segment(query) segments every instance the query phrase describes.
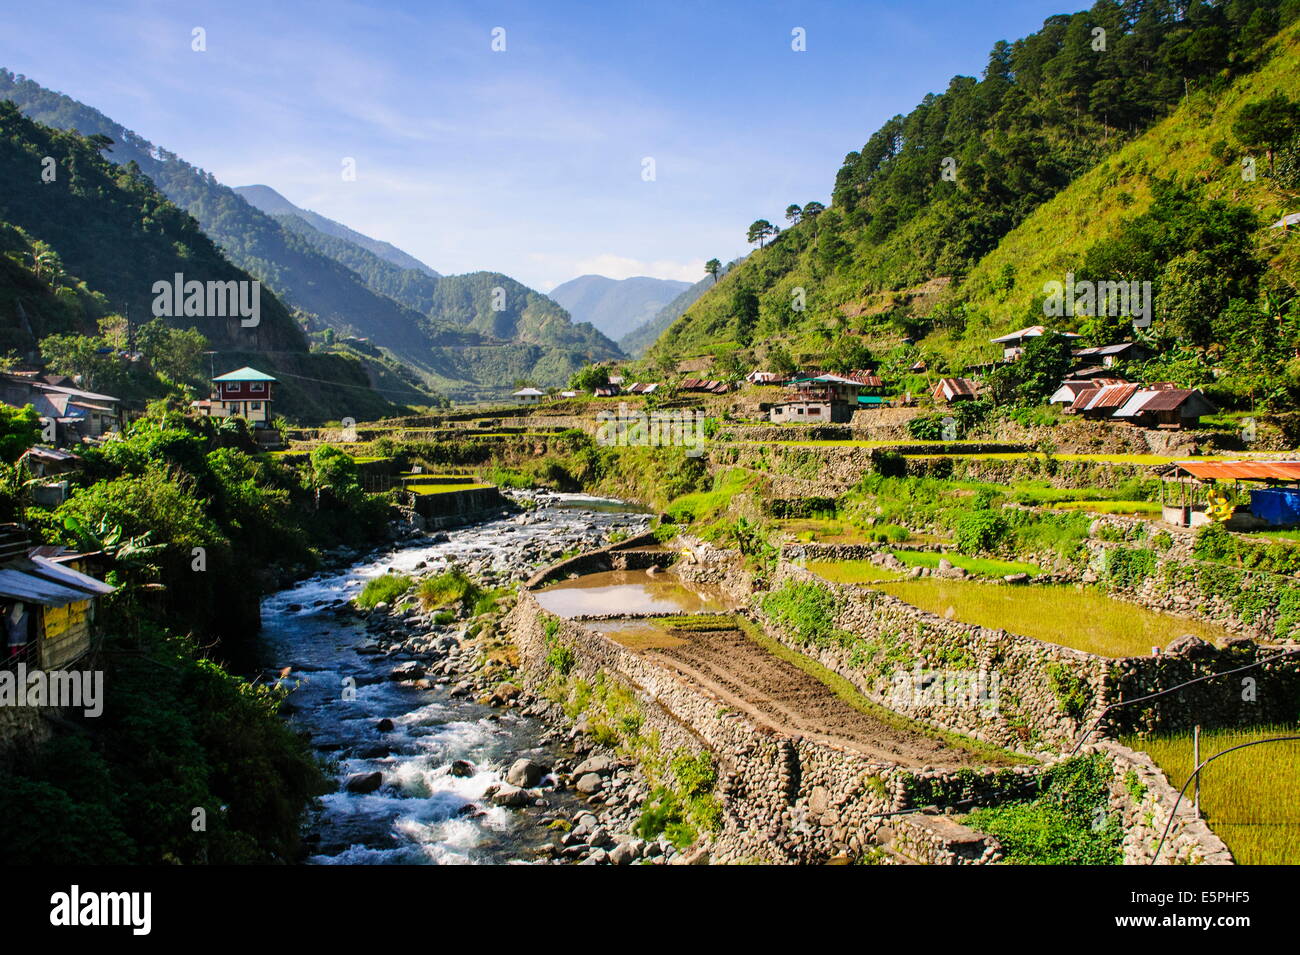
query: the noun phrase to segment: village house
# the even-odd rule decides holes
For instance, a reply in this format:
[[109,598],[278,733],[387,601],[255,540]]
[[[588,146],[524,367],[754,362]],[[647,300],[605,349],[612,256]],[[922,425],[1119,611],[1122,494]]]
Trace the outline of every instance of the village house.
[[959,401],[972,400],[977,396],[977,387],[974,382],[966,378],[956,377],[947,377],[939,380],[932,390],[932,396],[935,402],[951,404]]
[[516,403],[523,404],[539,404],[545,393],[538,389],[531,387],[524,387],[512,393],[512,397]]
[[1109,345],[1074,349],[1071,354],[1080,361],[1080,370],[1075,374],[1080,376],[1095,367],[1104,370],[1113,368],[1118,361],[1141,361],[1150,356],[1148,350],[1144,345],[1134,342],[1125,342]]
[[625,393],[631,395],[649,395],[654,393],[659,387],[659,383],[642,383],[638,382],[630,385],[625,388]]
[[745,380],[751,384],[756,385],[775,385],[780,383],[782,379],[777,373],[768,371],[754,370],[745,376]]
[[1216,414],[1218,410],[1199,390],[1178,388],[1170,384],[1159,384],[1137,392],[1131,396],[1125,404],[1114,413],[1115,419],[1124,419],[1137,426],[1151,428],[1179,430],[1198,427],[1202,416]]
[[248,422],[250,426],[259,429],[269,428],[271,419],[270,405],[273,397],[273,388],[278,380],[253,368],[247,366],[211,379],[214,387],[211,399],[193,401],[190,405],[204,415],[221,418],[239,417]]
[[731,390],[730,384],[720,380],[712,380],[693,378],[686,378],[681,383],[679,387],[682,392],[698,392],[716,394],[725,394]]
[[[1049,330],[1041,325],[1037,325],[1024,328],[989,340],[1003,346],[1003,362],[1017,361],[1029,339],[1048,334]],[[1078,334],[1067,332],[1059,332],[1063,337],[1074,339],[1080,338]]]
[[86,391],[76,387],[74,381],[66,376],[31,372],[13,372],[0,375],[0,402],[19,408],[32,405],[45,423],[54,421],[56,444],[75,444],[87,440],[96,441],[108,434],[119,431],[122,423],[121,402],[117,397]]
[[845,423],[851,421],[853,411],[858,405],[858,396],[864,385],[859,379],[829,374],[818,375],[789,382],[794,392],[784,400],[773,405],[769,411],[769,419],[774,423]]
[[40,553],[51,548],[36,548],[27,556],[9,560],[0,566],[0,612],[7,621],[19,620],[26,633],[15,633],[6,627],[8,640],[0,653],[0,666],[10,668],[21,662],[30,667],[51,670],[68,667],[93,649],[95,608],[98,598],[113,593],[115,588],[77,569],[87,555],[56,552],[54,557]]

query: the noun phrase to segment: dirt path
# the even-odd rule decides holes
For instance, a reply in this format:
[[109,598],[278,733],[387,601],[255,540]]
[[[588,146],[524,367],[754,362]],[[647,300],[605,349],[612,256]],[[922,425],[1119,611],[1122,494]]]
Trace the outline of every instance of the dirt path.
[[685,640],[678,646],[641,649],[641,654],[686,681],[695,683],[754,720],[780,732],[831,743],[874,757],[908,766],[950,768],[987,765],[991,761],[974,752],[953,746],[918,729],[894,725],[861,711],[839,697],[829,687],[788,662],[773,655],[738,629],[722,630],[675,630]]

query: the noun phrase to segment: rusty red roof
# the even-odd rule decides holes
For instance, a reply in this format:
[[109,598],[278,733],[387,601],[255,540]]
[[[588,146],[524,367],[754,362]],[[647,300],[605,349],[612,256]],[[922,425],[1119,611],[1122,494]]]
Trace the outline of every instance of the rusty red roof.
[[1174,463],[1176,467],[1198,478],[1207,479],[1283,480],[1300,480],[1300,461],[1225,461],[1203,462],[1181,461]]

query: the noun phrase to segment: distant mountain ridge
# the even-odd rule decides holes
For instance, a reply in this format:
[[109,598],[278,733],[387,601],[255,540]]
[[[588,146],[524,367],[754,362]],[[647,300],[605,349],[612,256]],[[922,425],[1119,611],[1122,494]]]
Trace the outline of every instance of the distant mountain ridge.
[[[400,250],[294,205],[270,188],[253,189],[253,197],[269,207],[287,210],[271,216],[210,174],[128,130],[95,109],[0,68],[0,100],[10,99],[27,115],[46,125],[113,140],[105,154],[115,162],[138,167],[169,199],[188,212],[233,261],[302,313],[309,331],[366,339],[417,372],[426,384],[459,398],[497,397],[521,378],[556,386],[584,363],[623,356],[616,344],[589,325],[573,325],[562,308],[544,296],[497,272],[445,277]],[[456,359],[458,349],[465,349],[462,362]]]
[[436,279],[440,274],[418,259],[388,242],[372,238],[356,231],[334,220],[307,209],[299,207],[269,186],[256,184],[247,186],[234,187],[234,191],[256,208],[272,216],[289,215],[297,216],[324,233],[353,243],[400,268],[420,271]]
[[692,284],[687,282],[641,276],[618,280],[591,273],[565,282],[550,291],[549,297],[564,307],[577,322],[589,322],[601,332],[616,340],[635,331],[653,318],[662,307]]

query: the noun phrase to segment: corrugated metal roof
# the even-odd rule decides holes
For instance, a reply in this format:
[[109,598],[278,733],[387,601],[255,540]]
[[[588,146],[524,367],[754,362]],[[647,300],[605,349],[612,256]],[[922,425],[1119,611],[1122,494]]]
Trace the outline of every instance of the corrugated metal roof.
[[1168,411],[1177,409],[1197,392],[1190,389],[1160,389],[1154,391],[1152,398],[1143,405],[1142,411]]
[[113,593],[117,589],[102,581],[80,572],[69,566],[61,564],[42,556],[32,555],[25,561],[17,561],[10,565],[18,569],[30,570],[32,574],[41,577],[59,585],[86,592],[92,595],[101,596]]
[[90,600],[92,595],[82,590],[60,585],[46,579],[14,569],[5,568],[0,570],[0,598],[4,598],[39,604],[46,606],[63,606],[70,603]]
[[276,379],[249,366],[241,368],[211,379],[217,382],[238,382],[251,381],[276,382]]
[[1209,479],[1280,480],[1300,480],[1300,461],[1228,461],[1206,462],[1181,461],[1174,463],[1176,467],[1198,478]]

